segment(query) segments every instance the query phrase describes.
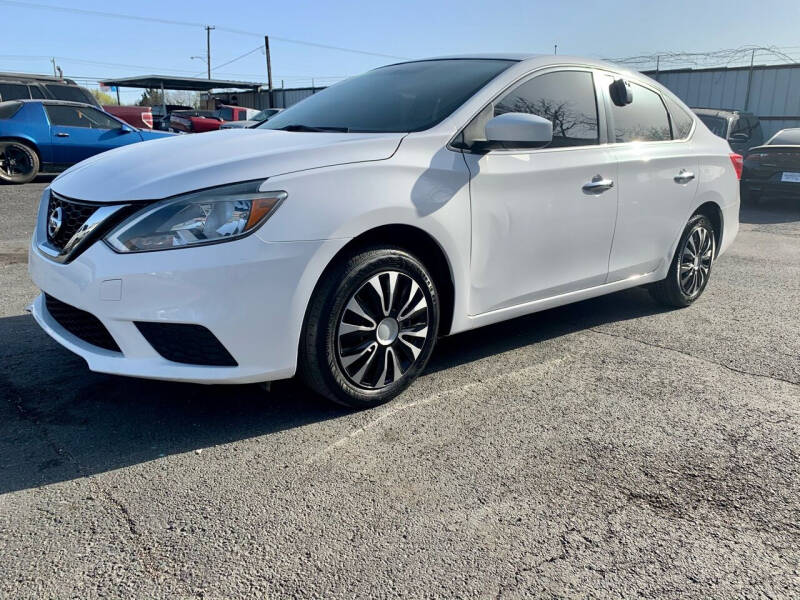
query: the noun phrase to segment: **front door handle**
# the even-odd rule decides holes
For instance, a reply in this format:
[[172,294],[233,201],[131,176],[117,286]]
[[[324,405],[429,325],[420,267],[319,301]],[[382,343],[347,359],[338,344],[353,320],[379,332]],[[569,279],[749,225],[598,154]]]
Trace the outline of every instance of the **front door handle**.
[[585,183],[582,187],[583,192],[587,194],[594,195],[600,194],[614,187],[614,181],[609,179],[603,178],[600,174],[594,176],[590,182]]
[[58,137],[64,138],[69,137],[69,134],[64,132],[57,132],[56,135]]
[[674,178],[674,182],[681,184],[687,183],[695,178],[695,174],[685,169],[681,169],[681,170]]

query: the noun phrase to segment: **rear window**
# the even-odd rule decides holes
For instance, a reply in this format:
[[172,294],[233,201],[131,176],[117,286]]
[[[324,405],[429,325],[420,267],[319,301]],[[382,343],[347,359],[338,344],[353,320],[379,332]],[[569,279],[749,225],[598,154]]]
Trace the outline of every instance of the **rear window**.
[[800,128],[794,128],[792,129],[786,129],[780,131],[767,142],[768,145],[800,145]]
[[29,99],[30,97],[27,85],[15,83],[0,82],[0,100],[5,101],[19,99]]
[[698,115],[699,119],[710,129],[712,133],[724,139],[727,139],[727,134],[728,122],[726,118],[722,117],[700,114],[702,115]]
[[643,141],[663,141],[671,139],[669,119],[666,109],[661,98],[656,92],[635,83],[631,83],[633,102],[622,107],[612,104],[611,109],[614,125],[615,142],[620,143]]
[[45,84],[48,91],[50,92],[54,99],[85,103],[96,105],[96,101],[92,95],[78,86],[73,86],[61,84]]
[[20,102],[0,102],[0,119],[8,119],[14,116],[23,104]]

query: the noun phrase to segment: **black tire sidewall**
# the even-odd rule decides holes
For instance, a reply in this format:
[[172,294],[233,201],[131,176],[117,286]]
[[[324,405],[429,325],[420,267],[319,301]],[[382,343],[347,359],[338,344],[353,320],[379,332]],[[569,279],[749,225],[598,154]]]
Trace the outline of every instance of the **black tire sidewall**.
[[33,166],[32,172],[26,175],[10,176],[0,172],[0,183],[15,184],[22,184],[30,182],[38,175],[40,167],[40,163],[38,155],[35,150],[28,145],[24,143],[11,140],[0,140],[0,143],[6,144],[17,147],[29,155]]
[[[305,349],[305,362],[321,381],[312,386],[329,398],[341,404],[355,408],[365,408],[379,405],[392,399],[406,389],[424,369],[433,350],[440,316],[439,298],[435,285],[428,271],[417,258],[401,248],[375,248],[359,252],[328,274],[328,284],[317,291],[323,295],[317,323],[307,319],[305,339],[311,343]],[[339,362],[337,333],[339,321],[349,300],[363,284],[376,274],[389,269],[408,275],[419,285],[428,302],[429,314],[429,334],[416,361],[397,381],[377,390],[370,390],[354,385],[345,375]]]

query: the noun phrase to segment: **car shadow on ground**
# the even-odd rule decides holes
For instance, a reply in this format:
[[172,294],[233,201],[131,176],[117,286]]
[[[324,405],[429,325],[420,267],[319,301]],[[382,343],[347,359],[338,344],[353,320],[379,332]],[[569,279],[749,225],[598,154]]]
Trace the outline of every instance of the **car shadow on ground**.
[[[0,319],[0,391],[0,494],[58,482],[150,461],[160,457],[264,435],[342,416],[348,413],[309,392],[295,381],[276,382],[269,394],[257,385],[237,386],[207,386],[143,380],[98,374],[88,371],[85,362],[48,338],[28,315]],[[440,340],[426,373],[430,374],[497,354],[609,322],[633,319],[664,311],[644,290],[635,289],[531,315]]]
[[740,222],[750,224],[773,224],[786,223],[800,221],[800,197],[792,200],[788,199],[773,199],[767,198],[762,200],[757,204],[750,202],[743,202],[740,211]]

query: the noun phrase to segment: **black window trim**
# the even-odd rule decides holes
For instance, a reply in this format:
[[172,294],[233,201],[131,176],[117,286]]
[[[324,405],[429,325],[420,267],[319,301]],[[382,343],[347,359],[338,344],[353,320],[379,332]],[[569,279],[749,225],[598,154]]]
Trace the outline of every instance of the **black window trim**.
[[[580,151],[588,149],[603,147],[608,145],[607,117],[607,112],[604,102],[603,94],[598,81],[598,74],[601,70],[589,65],[569,64],[543,66],[522,75],[509,84],[480,107],[459,129],[446,145],[447,149],[455,152],[473,154],[525,154],[547,152]],[[488,107],[515,88],[539,76],[555,72],[563,72],[572,71],[587,72],[591,74],[595,93],[595,100],[598,118],[598,144],[579,146],[572,146],[536,148],[494,149],[477,151],[458,146],[458,139],[473,120]]]

